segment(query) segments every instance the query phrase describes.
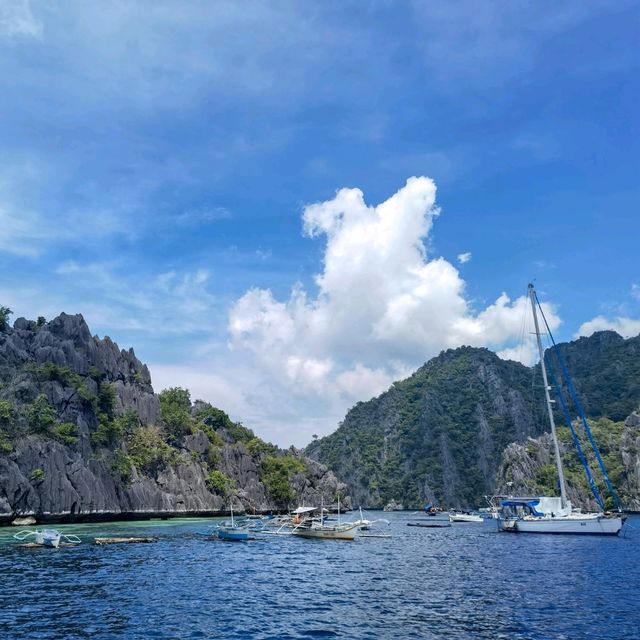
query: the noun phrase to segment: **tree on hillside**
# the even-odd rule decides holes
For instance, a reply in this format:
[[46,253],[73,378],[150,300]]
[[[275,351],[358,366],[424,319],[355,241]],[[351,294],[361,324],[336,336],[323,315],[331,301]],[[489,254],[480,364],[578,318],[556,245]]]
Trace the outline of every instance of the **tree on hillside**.
[[0,331],[6,330],[9,326],[9,316],[13,314],[12,310],[9,308],[4,306],[0,306]]
[[190,394],[188,390],[176,387],[163,390],[159,395],[162,424],[166,435],[169,440],[175,442],[179,440],[185,435],[192,432],[192,427],[193,423],[190,412],[191,408]]

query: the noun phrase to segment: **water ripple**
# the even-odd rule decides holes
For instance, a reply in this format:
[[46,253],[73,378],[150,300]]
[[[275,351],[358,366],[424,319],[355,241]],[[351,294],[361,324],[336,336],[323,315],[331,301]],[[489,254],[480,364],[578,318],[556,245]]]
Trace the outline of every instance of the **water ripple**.
[[219,543],[203,536],[207,524],[201,520],[89,525],[67,529],[82,536],[115,535],[153,535],[159,540],[154,544],[97,547],[89,544],[57,550],[19,548],[10,541],[10,530],[0,530],[0,638],[66,640],[255,638],[260,639],[348,638],[554,639],[607,638],[614,640],[636,639],[640,622],[640,573],[636,559],[640,550],[639,517],[625,539],[501,535],[486,525],[463,525],[437,530],[407,528],[405,514],[392,514],[392,539],[359,539],[352,543],[276,538],[242,544]]

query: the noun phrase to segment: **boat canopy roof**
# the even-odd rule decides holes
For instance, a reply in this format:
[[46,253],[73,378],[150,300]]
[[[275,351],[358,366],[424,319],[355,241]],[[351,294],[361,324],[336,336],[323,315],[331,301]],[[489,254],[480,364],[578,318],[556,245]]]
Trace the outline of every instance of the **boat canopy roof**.
[[540,516],[545,515],[537,511],[535,507],[539,505],[540,501],[539,499],[527,498],[510,498],[501,502],[501,506],[506,507],[510,507],[527,506],[531,511],[533,515]]
[[317,510],[319,508],[315,507],[298,507],[291,513],[294,514],[300,514],[309,513]]

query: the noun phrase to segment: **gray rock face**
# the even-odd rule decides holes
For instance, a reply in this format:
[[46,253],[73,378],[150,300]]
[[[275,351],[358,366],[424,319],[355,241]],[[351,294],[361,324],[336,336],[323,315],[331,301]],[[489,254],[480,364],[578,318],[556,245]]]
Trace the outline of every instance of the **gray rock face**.
[[381,508],[393,501],[415,509],[427,502],[459,508],[469,508],[483,503],[483,495],[491,491],[503,448],[512,440],[539,433],[536,411],[530,400],[531,370],[515,362],[505,362],[487,350],[465,347],[445,352],[425,365],[409,378],[395,384],[379,397],[351,409],[335,433],[308,446],[305,454],[329,466],[344,481],[356,506]]
[[[156,424],[159,419],[159,402],[153,392],[150,375],[146,366],[137,359],[133,350],[121,350],[108,336],[101,340],[96,336],[92,336],[82,314],[70,315],[64,313],[40,328],[23,318],[16,319],[13,330],[0,333],[0,381],[5,387],[3,397],[29,395],[30,379],[24,374],[25,365],[41,365],[45,363],[53,363],[59,367],[66,367],[73,373],[88,377],[93,368],[98,369],[113,386],[117,395],[117,407],[121,412],[125,407],[137,409],[143,424]],[[70,395],[60,384],[51,384],[48,389],[49,400],[57,407]],[[95,382],[88,378],[84,382],[95,391]]]
[[[496,493],[504,495],[539,495],[541,490],[540,481],[550,473],[556,483],[555,459],[551,434],[547,433],[537,438],[529,438],[525,443],[511,443],[504,451],[496,480]],[[624,508],[635,511],[640,510],[640,415],[635,412],[626,419],[623,430],[612,429],[614,441],[608,456],[610,463],[608,470],[616,491]],[[560,441],[560,445],[568,496],[574,506],[587,510],[597,510],[598,506],[585,480],[583,469],[576,461],[567,463],[567,457],[574,452],[573,444]],[[592,459],[590,466],[597,483],[601,486],[604,499],[607,495],[606,490],[601,480],[597,465]],[[558,495],[557,488],[551,494]],[[611,460],[616,466],[612,469]]]
[[[205,433],[199,430],[186,436],[179,445],[175,460],[150,475],[133,466],[125,479],[115,467],[118,454],[126,454],[126,446],[121,443],[108,446],[92,444],[92,436],[98,427],[95,399],[103,380],[115,393],[115,414],[135,409],[143,426],[160,425],[160,403],[153,391],[149,370],[136,357],[133,350],[121,350],[107,337],[102,340],[92,335],[82,316],[63,314],[41,327],[23,318],[17,319],[13,328],[0,332],[0,400],[9,400],[16,411],[12,424],[0,424],[0,522],[8,523],[17,516],[34,515],[39,521],[86,518],[110,518],[159,515],[226,513],[233,498],[235,510],[262,512],[274,511],[278,508],[261,481],[261,459],[252,455],[223,429],[218,434],[224,446],[214,447]],[[61,422],[74,423],[78,441],[69,445],[48,436],[35,434],[27,427],[24,409],[42,392]],[[345,487],[322,465],[310,462],[306,473],[298,474],[292,482],[301,503],[319,505],[322,494],[328,500]],[[233,496],[218,494],[207,487],[207,476],[212,464],[230,478],[234,487]],[[40,366],[46,364],[68,369],[75,377],[55,371],[55,375],[43,379]]]

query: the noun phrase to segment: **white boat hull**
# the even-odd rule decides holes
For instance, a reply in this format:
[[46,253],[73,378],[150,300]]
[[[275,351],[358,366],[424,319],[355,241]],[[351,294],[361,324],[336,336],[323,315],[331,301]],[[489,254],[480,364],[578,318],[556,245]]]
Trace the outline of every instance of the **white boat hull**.
[[483,518],[477,515],[467,514],[449,514],[449,521],[453,523],[483,523]]
[[36,544],[40,545],[54,548],[58,548],[60,543],[61,535],[59,531],[55,530],[50,530],[35,531],[35,538]]
[[582,517],[577,516],[561,517],[517,518],[498,518],[498,526],[501,531],[506,531],[522,533],[563,534],[604,535],[618,535],[623,525],[622,517],[607,517],[595,515],[586,515]]
[[294,535],[306,538],[323,539],[348,540],[354,540],[357,530],[361,523],[357,522],[350,525],[343,525],[335,527],[299,527],[290,532]]

